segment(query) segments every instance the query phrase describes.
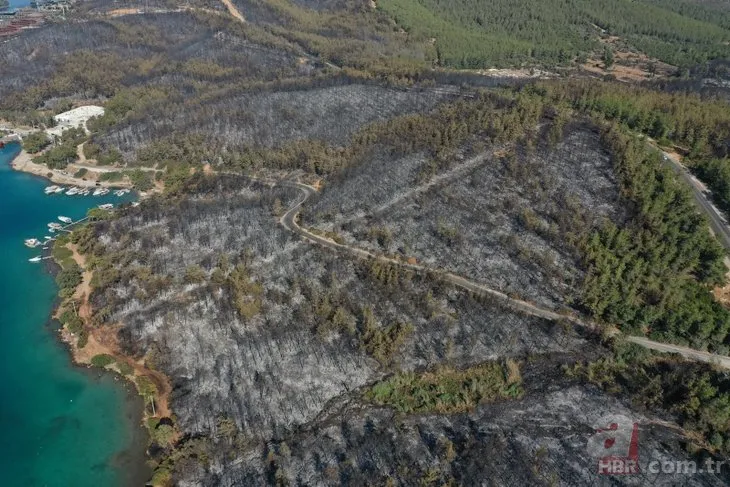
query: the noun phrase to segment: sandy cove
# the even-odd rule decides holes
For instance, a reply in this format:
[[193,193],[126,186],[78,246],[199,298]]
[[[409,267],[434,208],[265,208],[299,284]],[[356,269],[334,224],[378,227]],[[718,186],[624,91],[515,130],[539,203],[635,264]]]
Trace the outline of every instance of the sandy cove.
[[[169,406],[169,395],[171,391],[171,386],[168,378],[160,372],[146,367],[143,359],[135,360],[123,354],[117,338],[118,326],[105,325],[101,326],[94,326],[91,322],[92,312],[89,300],[91,292],[91,280],[94,272],[85,268],[85,257],[79,253],[77,247],[73,244],[67,244],[67,248],[71,251],[75,262],[83,269],[82,281],[77,287],[72,299],[80,303],[78,313],[88,334],[88,341],[82,349],[77,346],[78,338],[63,327],[59,331],[62,340],[68,345],[75,363],[79,365],[91,366],[91,360],[95,355],[106,354],[112,356],[118,363],[125,362],[134,369],[132,383],[136,386],[134,379],[141,376],[146,376],[154,383],[158,392],[154,398],[156,417],[169,417],[171,413]],[[58,318],[64,302],[54,312],[54,318]],[[119,372],[118,366],[114,365],[109,367]],[[145,417],[150,417],[149,413],[145,411]]]

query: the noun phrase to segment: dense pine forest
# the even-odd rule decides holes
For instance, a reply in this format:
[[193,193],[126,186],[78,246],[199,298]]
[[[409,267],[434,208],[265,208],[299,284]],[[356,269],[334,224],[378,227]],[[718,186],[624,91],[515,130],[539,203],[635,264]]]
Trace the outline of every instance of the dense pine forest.
[[730,51],[726,43],[730,36],[727,24],[728,12],[717,13],[710,8],[681,1],[578,0],[508,1],[482,2],[478,1],[382,0],[377,5],[387,12],[412,36],[433,38],[441,65],[460,68],[477,68],[521,64],[566,64],[599,47],[598,38],[601,33],[621,37],[632,46],[655,58],[677,66],[687,66],[727,56]]

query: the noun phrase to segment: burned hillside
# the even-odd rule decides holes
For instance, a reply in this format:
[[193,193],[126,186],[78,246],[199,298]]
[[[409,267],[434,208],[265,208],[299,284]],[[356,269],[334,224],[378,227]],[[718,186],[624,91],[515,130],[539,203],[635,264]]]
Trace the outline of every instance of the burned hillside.
[[[554,383],[551,387],[534,391],[517,405],[511,402],[481,406],[471,413],[450,416],[440,415],[401,416],[386,409],[347,408],[310,431],[267,443],[249,451],[244,457],[228,463],[213,464],[208,472],[193,463],[186,463],[184,474],[176,479],[183,485],[320,485],[391,483],[398,485],[446,484],[469,485],[479,482],[514,487],[529,485],[654,485],[723,486],[729,480],[726,474],[699,473],[690,476],[673,473],[642,471],[637,475],[622,477],[619,483],[613,477],[596,474],[597,461],[586,452],[584,438],[593,435],[595,424],[608,415],[623,415],[637,417],[637,413],[615,399],[594,389]],[[642,424],[651,424],[642,433],[639,456],[643,463],[680,460],[687,461],[692,457],[675,445],[682,437],[653,418],[638,416]],[[229,441],[223,433],[219,441],[221,449]]]
[[575,246],[580,237],[606,220],[621,222],[625,217],[619,203],[619,189],[608,152],[603,148],[597,131],[575,125],[567,130],[564,139],[551,147],[545,141],[533,147],[510,143],[487,146],[478,153],[453,157],[447,169],[441,169],[425,154],[409,155],[393,161],[386,153],[377,155],[348,171],[346,176],[326,186],[317,200],[307,210],[307,222],[316,228],[336,234],[345,241],[373,251],[415,259],[427,265],[455,272],[509,293],[555,307],[569,305],[583,277]]
[[151,143],[180,138],[185,133],[200,136],[211,153],[214,146],[219,153],[237,154],[248,148],[276,148],[303,140],[339,147],[347,145],[351,136],[364,126],[399,116],[430,111],[440,103],[458,95],[458,90],[403,89],[386,87],[375,83],[361,84],[357,80],[341,77],[318,81],[309,81],[279,88],[275,86],[253,89],[244,86],[205,97],[205,101],[182,99],[172,103],[168,100],[161,115],[161,107],[155,107],[147,112],[108,129],[104,135],[94,140],[104,147],[116,148],[129,155]]
[[150,204],[98,230],[104,256],[98,265],[111,282],[98,282],[92,301],[101,321],[122,324],[120,335],[130,354],[150,359],[173,379],[173,407],[184,431],[201,434],[212,429],[220,417],[229,417],[248,435],[262,439],[312,420],[329,400],[380,378],[393,367],[411,371],[445,363],[467,365],[495,357],[508,357],[581,349],[585,340],[561,325],[518,314],[499,301],[475,299],[440,282],[437,276],[418,276],[372,262],[352,260],[301,242],[276,223],[275,208],[292,202],[291,188],[266,188],[242,179],[212,183],[212,191],[193,198],[172,210]]
[[[152,86],[167,90],[170,96],[185,99],[231,83],[255,79],[261,81],[312,74],[317,69],[301,63],[299,49],[284,42],[278,43],[256,32],[244,31],[232,21],[200,11],[175,11],[114,17],[93,15],[77,18],[71,26],[65,23],[50,23],[7,41],[0,55],[3,66],[3,77],[0,81],[0,110],[14,117],[30,117],[31,111],[54,106],[48,102],[60,99],[64,104],[91,99],[105,99],[128,89]],[[61,54],[56,48],[63,45]]]

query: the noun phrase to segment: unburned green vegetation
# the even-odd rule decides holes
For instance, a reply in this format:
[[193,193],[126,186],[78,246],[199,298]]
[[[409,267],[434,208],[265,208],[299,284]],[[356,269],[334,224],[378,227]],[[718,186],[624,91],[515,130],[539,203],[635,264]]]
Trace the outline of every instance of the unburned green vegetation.
[[461,370],[445,366],[430,372],[421,373],[401,372],[375,385],[365,394],[366,398],[380,405],[390,406],[403,413],[436,413],[445,414],[465,412],[473,409],[482,403],[505,399],[514,399],[522,396],[521,379],[518,364],[510,361],[504,364],[495,362],[482,364]]
[[674,65],[687,65],[728,56],[730,49],[725,43],[730,37],[730,31],[718,25],[710,18],[697,19],[678,14],[680,1],[663,2],[618,0],[588,0],[577,2],[557,0],[518,2],[503,0],[486,2],[461,0],[446,3],[433,0],[382,0],[377,5],[390,15],[416,39],[433,38],[441,65],[460,68],[476,68],[524,64],[565,64],[598,48],[598,36],[603,33],[621,37],[634,47],[653,57]]
[[710,233],[706,219],[698,214],[689,191],[676,180],[670,170],[662,166],[659,154],[647,148],[645,141],[612,127],[603,137],[614,156],[614,162],[626,200],[635,209],[632,217],[623,228],[607,223],[598,231],[587,237],[582,247],[587,273],[581,302],[591,314],[608,322],[620,325],[624,331],[631,333],[645,333],[657,339],[688,343],[696,347],[727,351],[730,312],[715,301],[709,291],[711,287],[723,282],[726,269],[723,261],[724,251]]
[[27,152],[31,154],[35,154],[39,152],[48,146],[51,142],[45,132],[41,131],[37,132],[34,132],[27,135],[23,138],[23,147]]
[[89,360],[92,366],[100,368],[104,368],[115,363],[117,361],[111,355],[105,354],[99,354],[94,356]]
[[730,104],[724,99],[717,97],[704,97],[691,93],[670,93],[634,86],[622,86],[615,83],[604,83],[572,80],[566,83],[540,82],[534,90],[544,94],[554,103],[568,103],[576,109],[606,118],[639,133],[650,136],[671,150],[678,150],[684,157],[683,162],[699,176],[713,191],[713,197],[725,211],[730,211],[730,162],[727,157],[730,153]]
[[65,169],[67,165],[74,162],[78,159],[77,146],[87,138],[84,130],[80,128],[73,128],[65,130],[59,140],[54,141],[54,144],[46,151],[40,155],[34,158],[34,162],[47,165],[51,169]]

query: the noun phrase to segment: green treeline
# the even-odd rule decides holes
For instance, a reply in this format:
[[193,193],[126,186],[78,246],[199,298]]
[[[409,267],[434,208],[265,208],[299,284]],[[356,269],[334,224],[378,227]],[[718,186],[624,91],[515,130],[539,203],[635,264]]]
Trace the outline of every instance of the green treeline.
[[714,2],[710,1],[708,2],[693,0],[644,0],[645,3],[652,4],[677,13],[683,16],[714,24],[730,30],[730,12],[724,2],[720,1]]
[[468,0],[381,0],[377,5],[390,15],[413,36],[435,39],[439,62],[446,66],[462,68],[475,68],[526,63],[566,64],[578,56],[596,48],[599,29],[604,29],[609,34],[619,36],[641,51],[668,63],[683,66],[729,56],[730,47],[723,43],[730,38],[730,32],[710,19],[711,15],[687,10],[684,14],[678,0],[670,2],[670,6],[654,0],[535,0],[516,2],[509,0],[480,1]]
[[698,158],[710,155],[723,156],[730,154],[730,104],[722,99],[706,98],[690,93],[669,93],[636,86],[614,83],[583,80],[570,80],[559,82],[542,82],[528,88],[548,97],[551,103],[567,103],[579,110],[597,114],[626,126],[631,129],[651,136],[657,139],[663,138],[680,145],[688,151],[691,158]]
[[[402,116],[365,126],[353,136],[349,145],[345,148],[329,146],[318,140],[299,140],[278,149],[257,148],[247,147],[238,152],[219,155],[227,166],[240,170],[250,170],[264,167],[289,170],[300,169],[321,175],[333,174],[361,160],[378,147],[387,147],[395,156],[424,151],[439,166],[448,165],[453,151],[477,136],[482,137],[482,143],[492,142],[501,143],[523,140],[533,140],[538,136],[537,125],[544,113],[545,105],[541,97],[528,93],[505,93],[501,95],[484,92],[474,98],[447,103],[430,113]],[[158,145],[156,150],[163,153],[163,147]]]
[[41,151],[48,146],[51,142],[48,137],[44,131],[40,131],[38,132],[34,132],[29,134],[23,138],[22,145],[24,150],[31,154],[35,154]]
[[548,82],[538,84],[533,90],[548,97],[552,103],[564,103],[572,105],[575,109],[603,117],[621,124],[632,130],[648,135],[665,145],[676,144],[679,150],[687,154],[684,161],[712,190],[714,198],[723,209],[730,211],[730,144],[730,104],[725,100],[717,98],[705,98],[689,93],[667,93],[640,87],[590,81],[572,80],[560,83]]
[[671,171],[663,166],[659,155],[647,148],[644,141],[614,126],[604,133],[603,140],[613,157],[623,196],[632,210],[631,219],[621,228],[609,222],[585,239],[581,249],[587,270],[581,302],[590,314],[612,324],[616,324],[628,333],[645,333],[659,340],[686,343],[698,348],[710,348],[722,351],[727,350],[730,313],[712,298],[709,288],[723,282],[726,270],[723,261],[724,251],[710,233],[706,220],[697,212],[688,189],[677,182]]

